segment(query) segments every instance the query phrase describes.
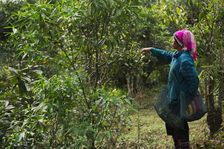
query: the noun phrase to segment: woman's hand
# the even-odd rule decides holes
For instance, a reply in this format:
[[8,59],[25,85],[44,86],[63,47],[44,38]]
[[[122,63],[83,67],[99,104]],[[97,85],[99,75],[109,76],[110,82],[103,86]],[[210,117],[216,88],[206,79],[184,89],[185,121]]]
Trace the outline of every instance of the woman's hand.
[[151,52],[151,48],[153,47],[147,47],[149,48],[144,48],[140,50],[140,53],[145,55],[146,54],[150,53]]

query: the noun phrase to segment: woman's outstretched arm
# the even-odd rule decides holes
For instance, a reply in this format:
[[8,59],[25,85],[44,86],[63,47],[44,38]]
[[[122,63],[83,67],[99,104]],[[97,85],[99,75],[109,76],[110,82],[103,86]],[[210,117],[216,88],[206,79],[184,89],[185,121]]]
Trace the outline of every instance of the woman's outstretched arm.
[[174,52],[168,51],[163,50],[151,47],[147,48],[143,48],[141,51],[142,54],[151,53],[151,55],[157,57],[157,59],[162,61],[166,63],[170,63],[174,54]]

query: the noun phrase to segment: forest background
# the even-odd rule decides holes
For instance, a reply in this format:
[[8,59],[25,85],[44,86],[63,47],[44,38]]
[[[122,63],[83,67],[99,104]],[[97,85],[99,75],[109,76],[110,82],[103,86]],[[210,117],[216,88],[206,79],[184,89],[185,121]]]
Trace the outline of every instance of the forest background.
[[[207,106],[208,112],[198,123],[197,127],[205,126],[201,131],[197,130],[195,134],[198,138],[192,143],[197,148],[222,148],[224,135],[223,118],[224,84],[224,0],[218,0],[35,0],[13,1],[7,0],[0,2],[0,47],[1,51],[0,58],[0,148],[86,148],[90,149],[99,148],[166,148],[171,147],[173,143],[167,144],[161,143],[162,138],[152,140],[159,132],[165,133],[160,128],[150,132],[143,129],[143,122],[150,119],[149,112],[153,111],[153,102],[160,90],[167,82],[169,67],[165,66],[149,55],[143,56],[139,54],[139,49],[149,46],[172,51],[172,36],[175,31],[186,28],[192,31],[197,41],[197,47],[198,59],[195,63],[199,74],[200,82],[200,90]],[[144,128],[155,128],[159,125],[163,126],[163,122],[153,118]],[[208,133],[203,138],[199,135],[205,131]],[[129,133],[135,129],[137,133]],[[130,135],[136,139],[130,140]]]

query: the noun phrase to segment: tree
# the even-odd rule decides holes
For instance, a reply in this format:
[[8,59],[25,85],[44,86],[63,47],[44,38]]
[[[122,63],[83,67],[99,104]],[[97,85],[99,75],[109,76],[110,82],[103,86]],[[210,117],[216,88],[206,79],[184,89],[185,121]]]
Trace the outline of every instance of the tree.
[[[223,41],[220,39],[223,39],[223,34],[219,34],[224,30],[222,26],[223,22],[222,20],[224,11],[223,6],[224,5],[223,1],[208,1],[203,3],[207,7],[203,7],[200,11],[199,16],[199,22],[195,25],[194,30],[198,32],[199,47],[201,50],[200,54],[204,61],[202,61],[205,74],[203,75],[202,79],[205,85],[205,94],[208,111],[208,115],[207,120],[210,130],[211,137],[221,128],[222,120],[222,106],[223,96],[222,94],[224,89],[222,85],[223,79],[223,60],[222,56],[223,50]],[[215,90],[217,86],[218,90]]]

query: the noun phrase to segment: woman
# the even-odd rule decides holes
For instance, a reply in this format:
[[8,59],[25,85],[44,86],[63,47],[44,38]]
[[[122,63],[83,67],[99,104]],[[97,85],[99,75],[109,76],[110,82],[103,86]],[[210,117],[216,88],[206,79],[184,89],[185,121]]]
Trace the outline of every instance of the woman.
[[[158,49],[154,48],[142,48],[141,53],[145,54],[150,52],[152,56],[156,57],[160,60],[170,64],[170,69],[168,79],[168,86],[169,94],[168,92],[169,107],[175,115],[180,115],[180,93],[183,92],[190,97],[194,97],[197,93],[199,81],[197,72],[194,65],[194,60],[198,59],[197,58],[196,53],[196,43],[193,34],[188,30],[181,30],[174,33],[173,48],[178,50],[175,52],[171,52]],[[183,148],[190,148],[189,141],[189,128],[188,123],[184,120],[184,129],[176,128],[171,127],[166,123],[167,134],[172,136],[174,143],[176,149]]]

